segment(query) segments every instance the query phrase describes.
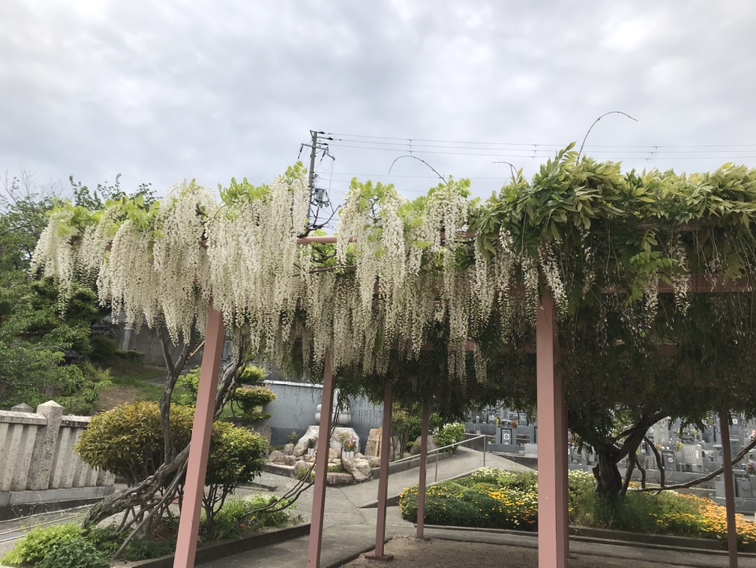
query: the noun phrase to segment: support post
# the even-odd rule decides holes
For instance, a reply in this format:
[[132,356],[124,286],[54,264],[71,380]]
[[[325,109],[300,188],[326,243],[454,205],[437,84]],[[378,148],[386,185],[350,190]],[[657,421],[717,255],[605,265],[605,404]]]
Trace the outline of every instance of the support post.
[[483,466],[485,469],[486,465],[486,459],[487,445],[487,441],[488,435],[484,435],[483,440]]
[[332,370],[330,352],[326,352],[324,368],[324,378],[321,405],[321,412],[316,454],[314,491],[312,508],[310,536],[308,550],[308,568],[319,568],[322,540],[327,475],[333,408],[333,401],[335,389],[335,383]]
[[391,380],[387,378],[385,389],[384,400],[380,463],[380,475],[378,489],[377,524],[376,529],[376,543],[374,555],[366,555],[365,558],[386,562],[392,560],[393,556],[384,554],[384,549],[386,526],[387,495],[388,491],[389,462],[391,458],[391,425],[393,397]]
[[425,512],[427,464],[429,425],[429,404],[426,400],[423,404],[422,415],[420,455],[418,494],[418,503],[416,527],[417,531],[416,536],[420,539],[424,539],[424,524]]
[[174,559],[174,568],[194,568],[203,494],[209,454],[211,433],[214,415],[221,360],[224,346],[225,330],[222,314],[214,308],[211,301],[209,309],[205,346],[202,361],[198,394],[191,439],[182,509],[178,531],[176,553]]
[[556,321],[552,292],[547,288],[538,308],[537,318],[537,403],[539,440],[538,445],[538,485],[539,489],[538,508],[539,528],[538,532],[539,568],[566,568],[569,544],[568,535],[568,508],[566,444],[567,437],[564,387],[561,375],[555,372],[558,352]]
[[737,537],[737,533],[735,515],[734,490],[734,482],[732,466],[732,461],[729,426],[730,416],[728,411],[719,412],[721,439],[723,454],[723,471],[725,491],[725,500],[727,524],[727,536],[729,563],[729,568],[738,568]]

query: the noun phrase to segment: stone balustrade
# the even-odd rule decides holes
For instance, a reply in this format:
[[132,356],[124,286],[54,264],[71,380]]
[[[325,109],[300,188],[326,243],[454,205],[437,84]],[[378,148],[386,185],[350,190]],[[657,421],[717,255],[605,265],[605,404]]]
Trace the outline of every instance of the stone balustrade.
[[111,473],[93,468],[84,462],[72,449],[81,434],[89,425],[90,417],[63,415],[63,407],[52,400],[38,406],[36,411],[24,404],[16,406],[10,411],[0,411],[0,508],[16,508],[54,502],[85,502],[104,497],[114,491],[114,477]]

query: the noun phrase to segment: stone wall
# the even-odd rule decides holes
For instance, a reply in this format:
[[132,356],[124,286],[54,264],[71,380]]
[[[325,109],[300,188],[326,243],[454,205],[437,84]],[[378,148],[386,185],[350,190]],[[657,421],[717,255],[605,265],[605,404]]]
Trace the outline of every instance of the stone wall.
[[49,400],[34,411],[28,405],[18,405],[10,411],[0,411],[0,508],[12,508],[51,502],[69,501],[82,502],[103,497],[114,491],[114,476],[108,472],[95,469],[83,462],[72,449],[81,434],[89,425],[90,417],[63,415],[63,407]]
[[[284,445],[292,431],[298,432],[297,438],[301,437],[310,425],[316,425],[315,415],[317,406],[321,403],[322,395],[322,385],[271,380],[266,380],[265,383],[277,396],[276,400],[265,406],[265,411],[273,416],[268,420],[271,430],[271,444],[276,445]],[[368,400],[360,397],[350,403],[350,407],[352,418],[347,426],[354,428],[360,438],[363,452],[371,428],[380,428],[383,416],[383,404],[375,405]]]

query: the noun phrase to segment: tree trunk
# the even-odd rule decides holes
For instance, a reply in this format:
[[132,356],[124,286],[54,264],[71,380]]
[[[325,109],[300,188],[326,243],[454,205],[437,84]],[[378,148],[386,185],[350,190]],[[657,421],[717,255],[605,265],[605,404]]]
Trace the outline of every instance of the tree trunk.
[[619,496],[623,486],[623,479],[615,460],[615,453],[609,449],[605,448],[597,451],[598,463],[593,469],[593,474],[597,483],[596,492],[605,497],[613,499]]

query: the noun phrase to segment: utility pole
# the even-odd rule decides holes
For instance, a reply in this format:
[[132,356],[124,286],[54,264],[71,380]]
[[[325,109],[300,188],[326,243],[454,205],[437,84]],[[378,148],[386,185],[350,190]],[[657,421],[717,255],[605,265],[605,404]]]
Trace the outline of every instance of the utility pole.
[[300,154],[305,147],[310,147],[310,156],[308,182],[310,193],[313,199],[320,206],[328,206],[327,192],[323,189],[316,188],[317,175],[315,173],[315,165],[318,153],[321,152],[323,157],[328,157],[334,159],[329,150],[329,143],[334,140],[332,136],[325,136],[326,132],[320,131],[310,130],[311,140],[311,144],[302,143],[300,147]]
[[312,140],[311,145],[309,173],[309,187],[311,195],[315,194],[314,193],[315,187],[315,172],[314,174],[316,156],[318,147],[318,131],[310,130]]
[[310,130],[311,138],[311,143],[302,143],[300,146],[300,157],[303,150],[306,146],[310,148],[310,154],[308,180],[308,184],[311,198],[310,207],[310,211],[311,227],[306,231],[322,228],[323,224],[318,222],[319,215],[322,208],[330,207],[330,202],[328,198],[328,193],[326,189],[316,187],[317,176],[315,173],[315,166],[318,153],[322,154],[321,160],[325,157],[335,160],[329,151],[329,143],[335,139],[331,136],[326,136],[326,132],[320,131]]

